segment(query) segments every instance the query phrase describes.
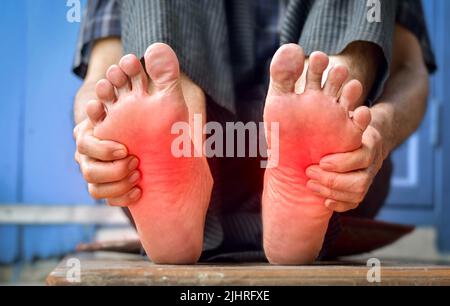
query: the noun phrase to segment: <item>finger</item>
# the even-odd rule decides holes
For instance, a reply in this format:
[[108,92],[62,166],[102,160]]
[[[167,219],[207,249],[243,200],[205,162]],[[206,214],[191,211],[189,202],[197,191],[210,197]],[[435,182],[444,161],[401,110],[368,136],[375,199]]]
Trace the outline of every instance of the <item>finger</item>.
[[80,165],[80,157],[81,155],[77,152],[79,151],[76,151],[74,157],[74,158],[78,165],[79,163]]
[[363,194],[358,193],[348,192],[331,189],[322,185],[316,181],[311,180],[307,183],[306,187],[310,190],[322,197],[331,199],[337,201],[355,203],[360,203],[363,199]]
[[126,194],[122,196],[108,199],[107,200],[108,205],[113,206],[122,207],[126,207],[131,205],[135,203],[141,198],[142,194],[142,192],[140,188],[136,187],[131,190]]
[[370,151],[367,147],[363,145],[362,147],[352,152],[340,153],[329,155],[322,158],[320,162],[320,166],[323,170],[332,172],[345,173],[365,169],[369,167],[372,163],[372,155]]
[[96,138],[89,133],[85,133],[77,138],[77,149],[80,154],[89,156],[90,158],[97,159],[103,161],[111,161],[125,158],[128,154],[126,147],[123,145],[112,141],[104,140],[100,140]]
[[88,189],[89,187],[89,192],[93,198],[98,199],[107,199],[111,198],[120,197],[127,193],[134,187],[137,185],[141,177],[139,171],[134,171],[126,178],[118,182],[109,183],[103,184],[89,184]]
[[330,199],[327,199],[325,202],[325,206],[329,209],[336,212],[341,213],[349,211],[355,209],[359,206],[359,203],[351,203],[335,201]]
[[76,141],[80,135],[84,133],[88,133],[86,134],[92,133],[93,129],[93,126],[90,120],[85,120],[83,121],[77,125],[75,127],[73,131],[73,137],[74,137]]
[[360,193],[366,193],[372,181],[368,171],[356,171],[345,173],[341,173],[331,172],[325,171],[318,166],[314,165],[306,169],[306,174],[308,178],[319,183],[324,186],[335,190],[347,192]]
[[85,180],[89,183],[94,184],[98,184],[111,183],[119,181],[125,178],[133,171],[137,169],[139,163],[138,159],[132,156],[124,159],[110,162],[105,162],[92,159],[86,156],[83,156],[81,164],[81,171]]

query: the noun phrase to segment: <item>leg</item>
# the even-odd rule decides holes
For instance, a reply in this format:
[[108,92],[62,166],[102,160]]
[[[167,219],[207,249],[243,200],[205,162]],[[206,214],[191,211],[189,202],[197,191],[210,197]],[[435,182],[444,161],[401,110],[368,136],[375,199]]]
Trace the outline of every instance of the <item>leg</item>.
[[324,200],[306,189],[307,178],[304,169],[313,164],[317,164],[323,156],[333,153],[353,151],[361,146],[362,134],[371,120],[369,110],[363,106],[351,114],[344,105],[349,105],[348,100],[357,101],[363,89],[358,81],[352,81],[343,86],[349,72],[343,67],[335,67],[330,71],[327,83],[322,89],[321,82],[323,73],[328,65],[328,56],[319,52],[311,54],[305,93],[299,95],[294,92],[295,84],[303,71],[304,59],[303,49],[293,44],[281,47],[274,57],[271,68],[271,82],[266,103],[264,118],[269,128],[268,135],[271,135],[270,122],[278,122],[280,126],[278,148],[273,147],[269,138],[269,149],[279,151],[278,167],[266,170],[263,197],[263,213],[264,247],[268,259],[271,263],[282,264],[305,264],[313,262],[320,251],[332,212],[324,206]]
[[190,123],[194,113],[204,111],[204,104],[192,101],[199,97],[196,92],[183,87],[176,55],[167,45],[161,44],[151,45],[145,55],[145,64],[146,74],[137,58],[132,55],[125,56],[118,66],[111,67],[107,74],[107,80],[102,80],[98,85],[98,93],[108,91],[110,97],[118,95],[109,101],[101,101],[107,110],[106,116],[97,122],[94,133],[97,138],[117,141],[127,146],[130,153],[140,159],[139,172],[130,175],[130,179],[140,179],[139,185],[142,189],[142,197],[137,203],[129,207],[137,228],[143,246],[152,261],[165,264],[183,264],[196,263],[202,251],[204,224],[212,187],[212,178],[206,159],[202,157],[175,157],[171,149],[173,142],[177,136],[171,133],[172,125],[178,122]]

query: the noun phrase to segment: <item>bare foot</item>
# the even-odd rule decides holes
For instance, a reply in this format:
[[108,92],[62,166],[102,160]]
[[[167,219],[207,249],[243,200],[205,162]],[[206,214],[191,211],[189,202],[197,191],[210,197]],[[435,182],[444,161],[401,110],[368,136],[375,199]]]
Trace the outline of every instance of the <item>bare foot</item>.
[[343,106],[353,104],[361,95],[363,86],[357,81],[352,81],[343,86],[349,74],[345,67],[334,67],[330,72],[325,87],[321,86],[322,75],[329,62],[328,57],[319,51],[311,54],[305,92],[299,95],[294,92],[295,83],[299,78],[304,68],[304,52],[298,45],[290,44],[280,48],[273,58],[271,69],[271,84],[266,102],[264,119],[269,129],[267,134],[271,135],[270,127],[272,122],[279,122],[279,147],[275,148],[270,144],[278,142],[268,140],[270,150],[279,150],[278,167],[266,170],[263,198],[264,247],[268,260],[275,264],[308,264],[316,259],[321,249],[329,220],[333,212],[324,206],[324,199],[306,189],[307,178],[305,174],[306,168],[313,164],[318,164],[321,158],[327,154],[353,151],[361,147],[362,135],[370,121],[370,111],[365,107],[360,107],[352,114]]
[[[102,140],[112,140],[126,145],[130,154],[138,157],[140,161],[139,171],[130,175],[130,180],[140,180],[139,186],[142,190],[142,196],[138,202],[129,207],[137,227],[141,241],[151,260],[157,263],[168,264],[194,264],[200,256],[203,245],[204,224],[213,182],[206,158],[194,157],[175,158],[171,151],[172,142],[178,136],[171,134],[172,125],[177,122],[189,122],[189,114],[181,88],[179,64],[176,55],[169,46],[162,44],[154,44],[146,51],[145,58],[147,76],[138,59],[133,55],[124,56],[118,66],[113,66],[108,70],[107,79],[100,81],[97,87],[97,94],[107,110],[106,116],[97,122],[93,135]],[[150,78],[152,85],[149,91]]]

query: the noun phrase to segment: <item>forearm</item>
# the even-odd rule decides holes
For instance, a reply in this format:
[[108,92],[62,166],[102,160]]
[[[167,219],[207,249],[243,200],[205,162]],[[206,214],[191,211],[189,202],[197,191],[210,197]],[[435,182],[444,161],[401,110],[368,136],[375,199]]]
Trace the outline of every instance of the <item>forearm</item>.
[[405,141],[419,126],[425,114],[427,104],[428,84],[428,76],[427,72],[420,69],[413,69],[409,67],[403,67],[392,75],[388,81],[383,94],[378,103],[371,108],[372,118],[371,125],[375,127],[381,134],[383,138],[383,155],[385,159],[389,154],[393,150]]
[[[349,73],[348,81],[354,79],[360,81],[363,86],[363,94],[356,104],[352,106],[353,109],[364,104],[371,90],[378,75],[380,65],[383,59],[382,50],[376,45],[371,43],[358,41],[350,44],[343,50],[341,54],[329,56],[330,60],[330,64],[325,73],[323,82],[325,81],[329,70],[334,66],[340,65],[345,67],[348,69]],[[309,62],[308,63],[308,58],[305,63],[305,69],[296,87],[296,91],[300,93],[304,91],[307,70]]]
[[342,65],[348,68],[349,72],[349,80],[355,79],[361,82],[363,86],[363,93],[357,104],[355,107],[363,105],[367,99],[374,84],[379,75],[380,71],[379,67],[380,67],[383,61],[383,55],[380,47],[372,43],[357,41],[359,42],[354,42],[347,46],[341,54],[330,57],[331,65]]
[[427,105],[428,85],[428,72],[423,60],[423,56],[419,42],[414,35],[404,28],[400,26],[396,26],[394,44],[393,60],[391,70],[391,75],[386,84],[382,95],[378,101],[371,109],[372,117],[372,121],[371,125],[377,129],[383,138],[383,157],[386,158],[390,152],[403,143],[419,126],[425,114]]

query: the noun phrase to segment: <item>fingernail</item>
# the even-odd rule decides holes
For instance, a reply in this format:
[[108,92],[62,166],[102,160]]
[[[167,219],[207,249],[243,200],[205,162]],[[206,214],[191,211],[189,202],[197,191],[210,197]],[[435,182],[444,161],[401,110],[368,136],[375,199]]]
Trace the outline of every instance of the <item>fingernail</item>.
[[307,183],[307,188],[314,192],[319,193],[321,192],[321,186],[314,182],[312,182],[311,181]]
[[131,175],[129,179],[129,182],[133,184],[137,182],[138,181],[140,177],[140,173],[136,171],[136,172]]
[[137,158],[133,158],[130,162],[128,166],[128,170],[131,171],[135,170],[138,166],[139,162]]
[[117,150],[113,152],[113,156],[116,158],[125,158],[127,155],[126,151],[122,149],[118,150]]
[[311,167],[306,170],[306,175],[311,178],[315,178],[313,176],[318,173],[317,169],[313,168],[315,167]]
[[334,203],[332,201],[328,200],[325,202],[325,207],[330,210],[334,210]]
[[325,206],[328,208],[330,208],[333,204],[333,202],[329,200],[326,200],[325,202]]
[[129,197],[129,198],[133,200],[138,198],[140,196],[141,192],[142,191],[138,188],[136,188],[130,192]]

